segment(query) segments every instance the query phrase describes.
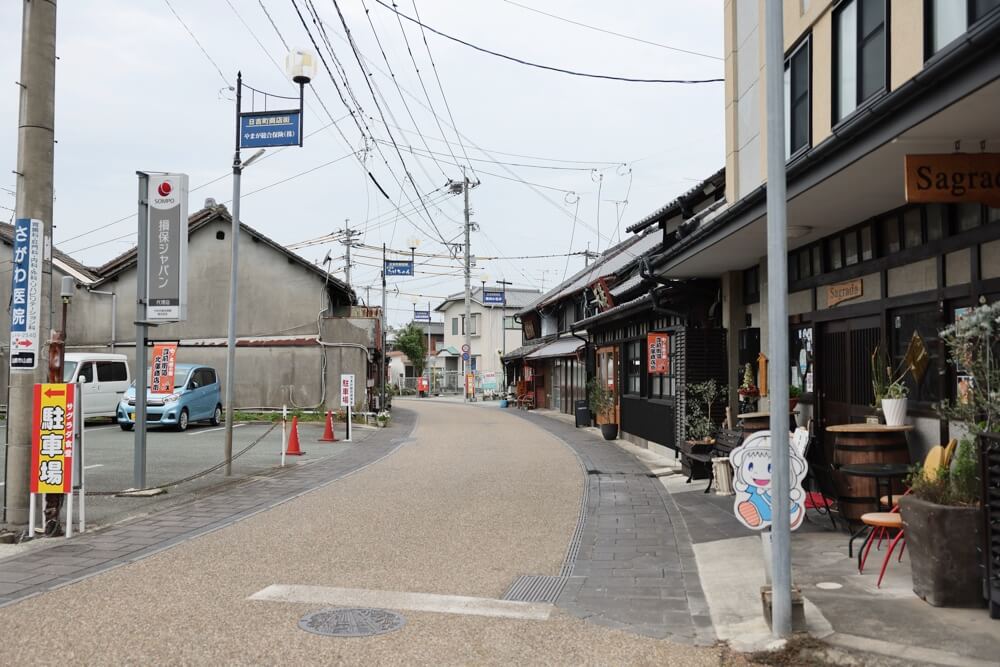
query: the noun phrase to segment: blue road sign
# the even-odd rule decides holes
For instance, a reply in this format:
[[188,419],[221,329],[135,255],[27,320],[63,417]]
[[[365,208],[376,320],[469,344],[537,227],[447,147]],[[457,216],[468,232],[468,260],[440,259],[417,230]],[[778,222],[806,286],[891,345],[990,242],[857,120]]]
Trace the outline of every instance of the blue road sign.
[[240,114],[240,148],[252,148],[300,145],[301,113],[298,109],[266,112],[249,112]]
[[501,290],[495,290],[483,289],[483,303],[489,305],[505,305],[505,293]]
[[462,358],[464,361],[468,361],[470,358],[470,353],[468,352],[463,352],[462,354]]
[[413,262],[408,260],[385,260],[384,271],[386,276],[410,276],[414,275],[414,271]]
[[414,321],[421,322],[431,322],[431,310],[414,310]]

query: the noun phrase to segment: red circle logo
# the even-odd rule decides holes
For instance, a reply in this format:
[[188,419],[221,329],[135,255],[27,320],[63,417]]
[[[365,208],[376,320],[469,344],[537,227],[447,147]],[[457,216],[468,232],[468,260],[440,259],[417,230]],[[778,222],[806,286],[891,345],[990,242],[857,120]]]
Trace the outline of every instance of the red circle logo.
[[167,181],[163,181],[158,187],[158,194],[162,197],[166,197],[170,195],[172,191],[172,185]]

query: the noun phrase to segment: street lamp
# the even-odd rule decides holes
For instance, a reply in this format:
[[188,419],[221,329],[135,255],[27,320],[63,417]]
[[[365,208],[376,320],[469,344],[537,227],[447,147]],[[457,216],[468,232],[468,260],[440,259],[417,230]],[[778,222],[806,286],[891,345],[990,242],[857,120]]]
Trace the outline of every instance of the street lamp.
[[[225,398],[226,402],[225,429],[225,476],[232,476],[232,450],[234,411],[234,392],[238,286],[238,266],[240,223],[241,177],[243,169],[249,166],[264,154],[264,146],[275,146],[302,145],[302,129],[304,86],[310,82],[315,73],[315,56],[306,49],[294,49],[285,58],[286,71],[292,80],[299,85],[299,109],[268,113],[267,96],[290,100],[294,98],[273,95],[248,87],[255,93],[261,93],[264,97],[264,112],[250,112],[245,115],[242,110],[242,73],[238,71],[236,91],[236,109],[235,148],[233,160],[233,183],[230,292],[228,324]],[[248,147],[260,148],[245,161],[241,160],[241,148],[244,144]]]

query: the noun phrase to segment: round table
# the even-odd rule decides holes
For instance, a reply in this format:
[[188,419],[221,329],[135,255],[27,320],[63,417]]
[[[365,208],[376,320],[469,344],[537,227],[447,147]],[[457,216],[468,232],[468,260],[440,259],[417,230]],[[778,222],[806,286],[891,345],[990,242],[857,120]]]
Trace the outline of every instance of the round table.
[[[834,435],[834,480],[837,486],[838,498],[844,518],[857,523],[863,513],[878,511],[881,485],[878,480],[888,479],[890,495],[901,491],[901,479],[908,471],[910,457],[905,433],[913,430],[913,425],[889,426],[882,424],[854,423],[828,426],[825,430]],[[903,473],[896,475],[853,474],[844,469],[875,464],[901,465]]]

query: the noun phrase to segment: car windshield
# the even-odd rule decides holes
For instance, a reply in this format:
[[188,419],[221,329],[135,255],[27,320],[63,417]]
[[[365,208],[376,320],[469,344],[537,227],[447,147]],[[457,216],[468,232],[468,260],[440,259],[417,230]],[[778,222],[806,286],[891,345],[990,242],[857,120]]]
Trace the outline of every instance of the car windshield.
[[79,362],[71,361],[64,362],[63,377],[63,382],[70,382],[76,369]]

